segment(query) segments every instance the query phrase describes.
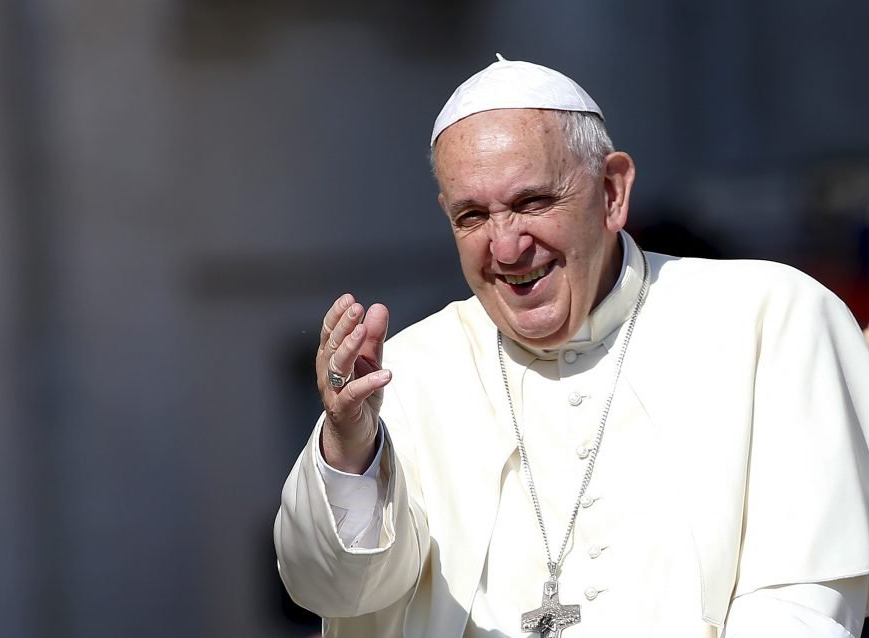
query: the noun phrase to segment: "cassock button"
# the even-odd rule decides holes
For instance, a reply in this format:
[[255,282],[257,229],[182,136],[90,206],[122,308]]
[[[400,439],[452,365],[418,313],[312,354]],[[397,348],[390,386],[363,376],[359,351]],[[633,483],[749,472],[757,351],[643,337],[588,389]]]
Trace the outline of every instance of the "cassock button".
[[598,558],[601,554],[602,550],[600,546],[596,545],[593,545],[588,548],[588,553],[590,558],[594,559]]
[[583,400],[583,396],[578,392],[573,392],[569,393],[568,400],[571,406],[577,406],[581,404]]
[[591,506],[593,504],[594,500],[594,499],[589,496],[585,495],[580,500],[580,504],[583,508],[587,508]]
[[564,361],[569,364],[574,364],[578,357],[578,353],[572,350],[568,350],[564,352],[563,357]]
[[599,591],[592,587],[588,587],[584,593],[585,597],[588,601],[592,601],[598,597]]
[[588,457],[590,452],[588,448],[585,446],[580,445],[582,446],[578,446],[576,451],[578,456],[580,459],[584,459]]

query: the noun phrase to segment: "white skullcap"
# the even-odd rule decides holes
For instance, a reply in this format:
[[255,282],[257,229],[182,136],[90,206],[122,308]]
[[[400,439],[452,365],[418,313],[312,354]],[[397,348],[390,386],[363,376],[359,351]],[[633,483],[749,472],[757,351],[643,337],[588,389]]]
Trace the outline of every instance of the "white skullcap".
[[547,67],[527,62],[506,60],[497,53],[497,61],[468,79],[458,87],[443,107],[435,122],[431,138],[431,146],[443,130],[465,117],[488,110],[533,108],[594,113],[603,118],[602,111],[584,89],[568,77]]

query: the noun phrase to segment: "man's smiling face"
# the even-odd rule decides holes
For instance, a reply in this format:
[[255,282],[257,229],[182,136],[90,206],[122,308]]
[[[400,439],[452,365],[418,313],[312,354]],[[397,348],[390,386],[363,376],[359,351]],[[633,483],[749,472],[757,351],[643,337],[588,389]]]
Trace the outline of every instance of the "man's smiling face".
[[612,197],[606,165],[599,175],[590,175],[583,163],[568,150],[562,128],[553,112],[529,109],[505,109],[478,113],[457,122],[445,130],[437,140],[436,167],[441,192],[438,198],[452,225],[464,276],[490,317],[506,336],[535,347],[557,347],[575,335],[596,303],[605,296],[614,281],[613,260],[617,258],[617,233],[621,226],[608,218]]

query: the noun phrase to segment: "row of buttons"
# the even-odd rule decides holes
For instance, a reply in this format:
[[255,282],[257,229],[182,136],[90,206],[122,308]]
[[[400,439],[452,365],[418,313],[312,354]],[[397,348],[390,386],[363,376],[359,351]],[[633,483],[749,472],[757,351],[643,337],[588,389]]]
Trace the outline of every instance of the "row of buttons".
[[[589,587],[584,591],[585,598],[589,601],[593,601],[604,590],[593,587]],[[596,559],[601,555],[603,548],[597,545],[592,545],[588,547],[588,553],[591,559]]]
[[[568,397],[568,401],[570,405],[575,407],[581,405],[588,396],[580,394],[579,392],[574,391],[569,393]],[[563,361],[568,364],[572,364],[576,362],[580,354],[573,350],[567,350],[562,353]],[[586,600],[591,601],[595,600],[602,590],[592,587],[588,587],[584,593]],[[592,545],[587,548],[589,557],[593,559],[600,557],[603,548],[598,545]],[[585,445],[581,445],[577,447],[576,452],[580,459],[586,459],[590,453],[590,449]],[[594,503],[595,499],[585,494],[580,500],[581,507],[588,508]]]

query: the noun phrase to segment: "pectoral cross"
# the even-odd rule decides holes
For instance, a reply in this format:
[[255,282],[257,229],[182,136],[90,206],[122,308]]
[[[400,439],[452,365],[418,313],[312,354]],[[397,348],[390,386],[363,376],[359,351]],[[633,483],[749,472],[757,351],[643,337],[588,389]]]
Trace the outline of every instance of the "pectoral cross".
[[563,629],[576,624],[580,622],[580,605],[562,605],[559,600],[557,580],[553,577],[544,583],[542,602],[540,608],[521,614],[521,630],[527,632],[537,632],[541,638],[560,638]]

